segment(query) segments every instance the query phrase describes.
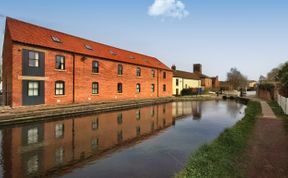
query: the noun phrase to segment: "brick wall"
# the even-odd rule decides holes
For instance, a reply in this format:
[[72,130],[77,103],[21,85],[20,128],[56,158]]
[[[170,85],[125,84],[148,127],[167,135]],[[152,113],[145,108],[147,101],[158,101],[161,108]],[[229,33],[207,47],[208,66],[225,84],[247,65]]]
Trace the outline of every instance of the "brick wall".
[[12,63],[12,43],[9,31],[6,30],[5,32],[3,48],[3,52],[2,56],[3,56],[2,75],[3,83],[2,87],[3,93],[3,101],[4,105],[11,105],[12,103]]
[[[82,60],[83,56],[79,55],[75,55],[75,103],[92,102],[110,100],[139,99],[172,96],[172,71],[155,69],[155,78],[152,77],[151,68],[101,59],[85,57],[85,60]],[[14,44],[11,53],[8,49],[9,45],[6,45],[7,54],[13,54],[13,58],[9,58],[6,54],[5,59],[5,64],[2,66],[9,66],[13,67],[12,77],[10,78],[6,77],[7,81],[12,81],[11,89],[8,91],[13,91],[11,95],[11,101],[10,105],[13,107],[22,106],[22,50],[25,49],[38,51],[45,53],[45,77],[38,80],[45,80],[45,105],[62,104],[66,104],[73,103],[73,54],[60,51],[21,45],[22,44]],[[59,81],[57,80],[65,81],[65,96],[55,96],[55,81]],[[65,57],[65,70],[63,71],[55,69],[55,59],[56,55],[61,55]],[[96,59],[99,63],[99,73],[97,74],[92,73],[92,61]],[[99,94],[95,95],[92,94],[92,82],[99,82]],[[117,93],[117,83],[123,83],[123,93]],[[117,72],[118,70],[118,64],[123,64],[123,75],[119,76]],[[136,89],[136,83],[141,83],[141,92],[137,94]],[[136,76],[136,67],[141,67],[141,77]],[[151,93],[151,84],[155,84],[155,91]],[[12,70],[8,68],[2,72],[7,73]],[[166,92],[163,91],[163,85],[166,85]],[[163,73],[166,72],[166,79],[163,78]],[[9,64],[12,60],[14,65]]]

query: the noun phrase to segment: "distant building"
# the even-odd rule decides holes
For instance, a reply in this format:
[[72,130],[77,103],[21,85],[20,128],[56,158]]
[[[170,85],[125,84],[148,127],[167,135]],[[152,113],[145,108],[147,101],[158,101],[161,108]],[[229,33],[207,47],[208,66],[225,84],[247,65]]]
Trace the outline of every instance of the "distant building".
[[173,71],[173,82],[172,87],[173,95],[180,95],[182,90],[184,89],[188,89],[189,88],[194,89],[195,92],[197,92],[200,87],[201,89],[201,80],[199,76],[194,73],[178,70],[176,70],[176,66],[174,65],[171,67]]
[[201,83],[202,87],[204,87],[206,89],[211,89],[213,88],[212,81],[211,77],[208,76],[202,73],[202,65],[200,64],[194,64],[193,67],[193,72],[201,79]]
[[257,81],[253,80],[249,80],[248,82],[248,86],[247,89],[250,90],[256,90],[257,85]]
[[218,76],[214,77],[211,77],[212,81],[212,88],[215,90],[219,90],[220,88],[220,82]]
[[170,68],[154,57],[124,50],[67,34],[24,22],[7,17],[3,50],[3,94],[5,105],[9,105],[13,107],[29,105],[49,105],[79,103],[113,100],[121,100],[165,97],[172,96],[172,72]]

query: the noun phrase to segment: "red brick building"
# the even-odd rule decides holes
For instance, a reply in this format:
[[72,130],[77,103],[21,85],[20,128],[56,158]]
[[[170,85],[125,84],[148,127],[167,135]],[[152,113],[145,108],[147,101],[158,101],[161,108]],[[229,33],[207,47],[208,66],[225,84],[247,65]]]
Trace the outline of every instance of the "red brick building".
[[47,105],[102,101],[107,100],[141,99],[146,98],[166,97],[172,95],[172,71],[164,64],[156,58],[124,50],[95,42],[70,35],[45,28],[10,18],[6,18],[6,25],[3,52],[3,93],[4,103],[13,107],[25,105],[34,105],[43,104]]

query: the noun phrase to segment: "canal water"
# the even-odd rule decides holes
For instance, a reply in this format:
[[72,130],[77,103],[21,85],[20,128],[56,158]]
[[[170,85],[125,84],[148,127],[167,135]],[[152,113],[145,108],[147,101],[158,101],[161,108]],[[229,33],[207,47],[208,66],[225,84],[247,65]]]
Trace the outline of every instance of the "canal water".
[[194,101],[192,102],[176,102],[133,109],[107,113],[63,119],[4,128],[1,129],[0,140],[1,138],[0,155],[0,176],[9,178],[32,177],[98,177],[105,178],[113,177],[117,178],[126,177],[141,177],[145,178],[172,177],[180,170],[184,167],[187,162],[189,155],[200,146],[205,143],[209,143],[213,140],[226,128],[233,126],[237,121],[243,117],[245,106],[233,101]]

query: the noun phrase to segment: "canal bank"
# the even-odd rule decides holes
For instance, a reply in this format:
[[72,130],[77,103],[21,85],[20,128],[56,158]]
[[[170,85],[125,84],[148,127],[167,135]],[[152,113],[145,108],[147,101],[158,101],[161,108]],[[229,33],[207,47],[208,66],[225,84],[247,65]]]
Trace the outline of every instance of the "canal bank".
[[64,118],[70,116],[77,116],[91,114],[95,114],[105,112],[116,111],[118,110],[129,109],[146,106],[159,104],[172,102],[177,101],[197,101],[216,100],[220,100],[221,98],[214,95],[201,95],[197,96],[173,97],[169,97],[150,99],[132,100],[114,101],[102,102],[79,104],[60,105],[48,106],[38,106],[10,108],[11,107],[0,107],[0,126],[4,126],[6,125],[27,123],[31,122],[40,121],[51,119],[59,119]]
[[204,145],[197,150],[197,151],[193,153],[186,166],[176,177],[182,178],[191,177],[195,178],[234,177],[245,177],[246,172],[242,166],[239,162],[243,162],[246,158],[244,153],[248,147],[248,140],[251,135],[253,130],[255,126],[256,119],[261,113],[261,105],[257,102],[250,101],[245,111],[245,115],[236,125],[229,129],[225,129],[225,130],[215,141],[208,145]]

